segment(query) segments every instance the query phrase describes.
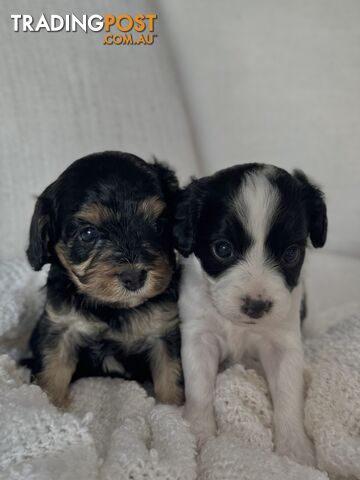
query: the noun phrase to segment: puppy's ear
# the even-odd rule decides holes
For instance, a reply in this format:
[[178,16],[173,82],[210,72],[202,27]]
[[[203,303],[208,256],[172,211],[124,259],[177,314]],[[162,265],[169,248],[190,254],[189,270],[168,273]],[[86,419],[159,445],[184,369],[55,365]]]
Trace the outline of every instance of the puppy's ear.
[[166,163],[160,162],[154,157],[153,167],[157,175],[160,182],[163,193],[168,206],[175,208],[175,205],[178,199],[179,193],[180,192],[179,183],[176,175],[173,169],[170,168]]
[[198,221],[199,221],[203,200],[203,194],[200,189],[198,180],[193,180],[181,193],[176,212],[175,219],[175,225],[173,230],[173,234],[175,239],[175,247],[183,256],[188,257],[194,250]]
[[303,172],[299,170],[295,170],[293,174],[301,185],[303,193],[303,196],[306,206],[308,221],[309,236],[314,247],[317,248],[323,247],[326,241],[328,224],[327,219],[327,210],[323,193],[316,185],[311,182]]
[[32,218],[30,227],[29,244],[26,254],[30,264],[34,270],[38,271],[47,263],[51,260],[51,240],[52,242],[54,228],[53,227],[54,218],[53,205],[53,199],[52,199],[55,182],[45,189],[45,190],[37,200]]

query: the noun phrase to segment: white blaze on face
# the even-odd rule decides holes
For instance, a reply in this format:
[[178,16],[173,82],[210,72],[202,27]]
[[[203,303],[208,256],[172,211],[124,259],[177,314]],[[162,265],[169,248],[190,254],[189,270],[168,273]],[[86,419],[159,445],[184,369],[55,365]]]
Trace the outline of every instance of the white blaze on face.
[[287,314],[290,307],[290,293],[286,287],[283,277],[271,264],[267,258],[265,243],[280,201],[280,193],[268,179],[262,170],[261,172],[248,174],[239,188],[237,195],[233,200],[233,205],[239,222],[246,231],[251,240],[251,244],[240,260],[226,271],[216,280],[210,284],[210,290],[213,302],[220,313],[236,322],[242,322],[246,316],[241,313],[241,306],[246,297],[268,301],[273,305],[270,312],[265,315],[260,321],[264,321],[268,318],[274,317],[281,318]]
[[245,254],[245,261],[248,265],[249,276],[254,277],[263,274],[266,267],[266,259],[265,244],[274,216],[277,207],[279,203],[279,192],[270,182],[263,173],[256,173],[247,175],[239,190],[237,198],[234,199],[234,206],[240,221],[247,232],[253,243]]

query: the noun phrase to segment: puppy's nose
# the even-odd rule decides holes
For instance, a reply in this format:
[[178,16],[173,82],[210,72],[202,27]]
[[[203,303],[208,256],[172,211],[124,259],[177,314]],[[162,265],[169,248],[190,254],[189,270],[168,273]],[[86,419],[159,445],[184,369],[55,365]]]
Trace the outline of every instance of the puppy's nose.
[[241,311],[248,316],[255,319],[261,318],[264,314],[269,312],[272,306],[272,302],[268,300],[258,299],[253,299],[250,297],[246,297],[243,299],[243,303],[241,307]]
[[136,269],[129,269],[119,274],[121,281],[126,289],[132,291],[139,290],[137,289],[141,288],[144,284],[148,273],[144,270]]

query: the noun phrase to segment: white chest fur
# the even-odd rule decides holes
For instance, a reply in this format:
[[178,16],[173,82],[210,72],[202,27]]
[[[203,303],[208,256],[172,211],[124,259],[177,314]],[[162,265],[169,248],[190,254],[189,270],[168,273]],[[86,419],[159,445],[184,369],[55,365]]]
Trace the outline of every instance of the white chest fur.
[[300,330],[300,306],[302,295],[301,283],[289,295],[289,307],[283,315],[269,315],[253,322],[242,318],[229,320],[218,312],[211,297],[209,285],[211,281],[204,273],[196,257],[193,255],[185,260],[180,291],[179,307],[182,333],[182,359],[184,372],[186,401],[185,414],[201,446],[216,430],[215,418],[213,408],[213,393],[219,364],[227,360],[239,361],[245,353],[258,356],[265,372],[273,402],[274,412],[275,442],[279,453],[294,457],[302,463],[313,464],[312,447],[304,431],[303,418],[303,357]]

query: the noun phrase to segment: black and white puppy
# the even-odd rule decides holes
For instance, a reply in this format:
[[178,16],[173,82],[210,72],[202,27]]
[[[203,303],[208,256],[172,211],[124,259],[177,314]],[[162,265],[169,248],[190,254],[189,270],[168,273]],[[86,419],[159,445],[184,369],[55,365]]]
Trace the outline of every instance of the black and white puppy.
[[174,230],[178,249],[183,257],[183,270],[180,291],[179,307],[182,324],[182,355],[186,399],[185,414],[201,446],[216,430],[213,408],[214,385],[219,366],[223,362],[240,360],[245,353],[259,357],[268,382],[274,407],[274,433],[277,452],[292,457],[301,463],[312,464],[314,460],[312,445],[305,432],[303,404],[303,353],[300,328],[300,313],[302,309],[303,289],[301,272],[309,236],[314,247],[323,247],[327,233],[327,214],[322,192],[299,170],[292,175],[277,167],[259,164],[244,164],[220,171],[212,176],[193,181],[184,191],[178,208]]
[[105,152],[85,157],[75,162],[38,197],[30,229],[30,242],[27,254],[31,265],[38,271],[46,262],[51,264],[47,282],[47,296],[45,310],[32,336],[33,372],[36,379],[57,406],[66,406],[70,382],[80,376],[112,374],[140,381],[153,380],[156,399],[165,403],[182,403],[182,375],[180,357],[180,336],[177,303],[178,278],[172,238],[172,226],[173,212],[178,192],[178,182],[173,171],[159,162],[147,163],[134,155],[117,152]]

